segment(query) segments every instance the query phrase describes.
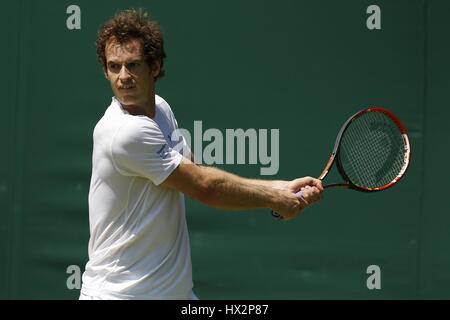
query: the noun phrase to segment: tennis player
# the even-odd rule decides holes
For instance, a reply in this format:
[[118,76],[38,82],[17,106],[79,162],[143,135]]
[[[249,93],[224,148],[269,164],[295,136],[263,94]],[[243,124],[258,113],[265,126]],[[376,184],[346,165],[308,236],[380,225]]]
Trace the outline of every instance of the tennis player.
[[[143,11],[130,10],[121,12],[103,25],[98,34],[97,43],[97,54],[106,78],[110,82],[114,96],[109,107],[94,129],[93,163],[89,197],[90,238],[89,243],[89,259],[84,272],[80,299],[194,299],[189,238],[185,215],[184,194],[207,205],[228,210],[242,210],[258,208],[267,208],[277,212],[285,221],[294,218],[304,209],[321,198],[323,189],[320,180],[308,177],[287,181],[269,181],[246,179],[214,168],[196,165],[192,156],[182,156],[188,153],[175,151],[171,135],[177,127],[177,122],[169,105],[164,99],[155,94],[155,81],[164,75],[163,65],[165,54],[162,35],[157,24]],[[295,193],[302,189],[302,198],[298,199]]]

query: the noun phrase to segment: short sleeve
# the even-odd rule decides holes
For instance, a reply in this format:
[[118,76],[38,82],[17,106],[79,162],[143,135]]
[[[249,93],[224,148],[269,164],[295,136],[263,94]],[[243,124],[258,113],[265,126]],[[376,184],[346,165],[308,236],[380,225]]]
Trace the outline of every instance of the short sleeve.
[[129,121],[117,131],[111,143],[111,156],[117,170],[123,175],[138,176],[147,178],[157,185],[161,184],[173,171],[178,166],[182,159],[182,155],[168,145],[162,133],[157,124],[148,118],[136,117]]
[[166,113],[166,115],[170,120],[171,121],[172,125],[176,130],[180,130],[178,133],[179,137],[176,143],[175,149],[180,153],[186,158],[190,160],[191,158],[192,152],[188,143],[184,135],[183,134],[182,130],[179,129],[177,121],[173,112],[170,106],[164,99],[160,98],[162,101],[161,105],[164,109]]

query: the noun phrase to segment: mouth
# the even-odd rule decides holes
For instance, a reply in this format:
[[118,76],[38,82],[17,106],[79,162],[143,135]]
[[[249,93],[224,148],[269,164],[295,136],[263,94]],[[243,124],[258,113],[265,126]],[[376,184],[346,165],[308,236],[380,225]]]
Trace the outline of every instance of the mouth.
[[136,88],[134,85],[121,85],[123,86],[119,86],[118,89],[121,90],[125,91],[132,90]]

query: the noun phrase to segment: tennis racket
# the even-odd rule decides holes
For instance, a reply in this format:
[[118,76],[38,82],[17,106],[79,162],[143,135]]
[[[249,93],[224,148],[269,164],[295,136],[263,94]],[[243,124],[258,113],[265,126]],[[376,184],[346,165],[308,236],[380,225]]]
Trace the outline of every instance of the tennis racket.
[[[318,179],[324,180],[335,163],[339,174],[343,181],[339,183],[324,184],[324,188],[339,188],[350,189],[363,192],[376,192],[386,190],[399,182],[406,172],[410,162],[411,152],[409,140],[406,129],[398,118],[389,110],[382,108],[368,108],[358,112],[348,119],[341,128],[337,136],[335,144],[329,160]],[[280,218],[278,213],[272,212],[273,217]],[[298,198],[302,198],[301,191],[296,193]]]

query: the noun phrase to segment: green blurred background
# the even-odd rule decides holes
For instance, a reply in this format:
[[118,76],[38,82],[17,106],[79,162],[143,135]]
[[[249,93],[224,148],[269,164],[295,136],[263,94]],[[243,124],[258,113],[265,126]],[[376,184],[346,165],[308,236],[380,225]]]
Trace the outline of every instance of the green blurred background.
[[[94,43],[99,26],[121,8],[146,8],[161,25],[166,40],[166,77],[157,83],[157,92],[169,102],[181,127],[192,130],[194,121],[201,120],[204,128],[280,129],[280,169],[277,175],[262,178],[287,179],[307,175],[318,176],[327,160],[340,125],[352,113],[369,106],[384,106],[398,115],[409,130],[412,148],[412,160],[409,172],[402,182],[387,192],[368,194],[335,190],[327,192],[324,200],[290,223],[278,223],[263,209],[244,213],[220,211],[187,199],[187,213],[192,247],[194,290],[201,299],[413,299],[450,298],[450,218],[447,194],[450,175],[446,167],[450,159],[448,127],[450,71],[450,0],[345,0],[213,1],[209,0],[119,1],[18,0],[0,2],[2,49],[0,53],[2,65],[0,134],[5,144],[0,159],[0,299],[76,299],[80,291],[67,289],[67,266],[77,265],[84,271],[89,233],[87,199],[90,177],[93,128],[110,102],[111,91],[96,60]],[[81,8],[81,30],[68,30],[66,8],[74,3]],[[368,30],[366,8],[374,3],[381,8],[381,30]],[[260,165],[220,165],[224,169],[248,177],[259,177]],[[368,265],[378,265],[381,269],[381,290],[367,290]]]

